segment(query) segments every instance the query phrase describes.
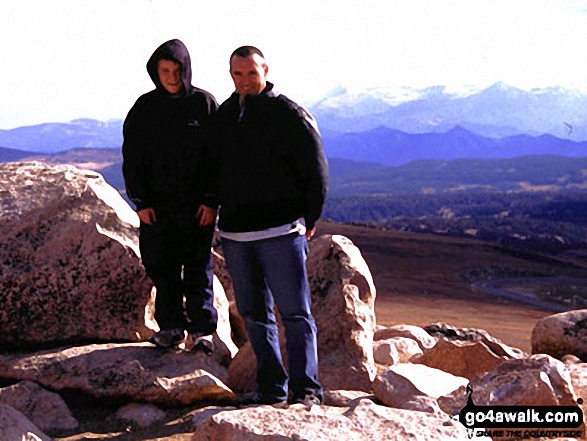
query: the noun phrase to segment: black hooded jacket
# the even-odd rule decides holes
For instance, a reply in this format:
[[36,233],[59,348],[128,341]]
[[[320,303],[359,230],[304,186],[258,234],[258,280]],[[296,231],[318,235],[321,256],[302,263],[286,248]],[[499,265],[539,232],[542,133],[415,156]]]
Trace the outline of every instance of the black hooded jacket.
[[[123,126],[123,173],[128,197],[135,204],[137,209],[204,203],[215,208],[216,202],[212,195],[204,193],[205,180],[209,179],[207,172],[208,165],[204,163],[203,155],[210,119],[217,107],[217,102],[210,93],[191,85],[191,62],[188,50],[180,40],[175,39],[167,42],[157,48],[147,63],[147,70],[156,88],[140,97],[128,113]],[[172,95],[161,84],[157,70],[160,59],[175,61],[181,65],[181,80],[184,87],[180,93]]]
[[328,165],[323,150],[322,141],[313,117],[303,108],[283,95],[276,94],[271,83],[267,81],[267,86],[260,94],[247,96],[245,100],[245,111],[241,114],[239,95],[235,93],[221,105],[214,119],[214,134],[213,169],[218,175],[216,181],[220,204],[219,229],[228,232],[257,231],[286,224],[303,216],[308,229],[312,229],[321,214],[328,187]]

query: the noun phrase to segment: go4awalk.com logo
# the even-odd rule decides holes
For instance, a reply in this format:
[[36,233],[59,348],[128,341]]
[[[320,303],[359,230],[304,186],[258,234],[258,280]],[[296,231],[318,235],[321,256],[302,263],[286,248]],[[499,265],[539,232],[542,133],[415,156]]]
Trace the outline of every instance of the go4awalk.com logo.
[[[579,429],[583,422],[583,414],[580,406],[478,406],[474,404],[472,397],[472,389],[468,386],[468,400],[466,406],[458,413],[459,421],[468,429],[469,439],[478,436],[503,437],[515,439],[522,439],[546,437],[551,438],[565,437],[580,438],[583,431]],[[582,400],[578,399],[578,404],[582,404]]]

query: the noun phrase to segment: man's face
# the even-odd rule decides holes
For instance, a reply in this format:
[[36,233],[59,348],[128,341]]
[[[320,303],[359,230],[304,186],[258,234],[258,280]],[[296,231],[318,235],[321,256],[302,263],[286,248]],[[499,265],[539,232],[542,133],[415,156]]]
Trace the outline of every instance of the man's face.
[[174,94],[180,92],[183,86],[181,80],[181,67],[180,63],[175,62],[171,60],[160,59],[158,62],[158,68],[157,68],[159,79],[162,85],[169,93]]
[[243,97],[247,95],[253,95],[258,94],[263,91],[266,85],[266,78],[269,67],[265,64],[264,59],[257,54],[246,57],[233,56],[230,62],[230,74],[234,82],[237,93]]

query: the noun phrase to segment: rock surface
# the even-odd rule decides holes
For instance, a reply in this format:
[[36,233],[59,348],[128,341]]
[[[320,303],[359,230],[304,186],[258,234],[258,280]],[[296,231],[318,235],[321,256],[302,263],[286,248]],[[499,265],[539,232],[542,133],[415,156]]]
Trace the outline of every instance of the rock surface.
[[64,401],[58,394],[48,391],[32,381],[23,381],[14,385],[0,389],[0,403],[7,404],[27,416],[27,418],[42,430],[47,432],[69,430],[76,429],[79,425],[78,421],[72,416],[71,412]]
[[406,363],[410,361],[413,356],[419,356],[424,354],[417,341],[406,337],[394,337],[383,340],[374,341],[374,358],[376,363],[389,366],[398,363]]
[[532,332],[531,340],[532,348],[532,353],[544,353],[559,359],[569,354],[576,356],[584,362],[587,362],[587,309],[575,310],[552,315],[539,320]]
[[[563,363],[545,354],[537,354],[525,359],[511,359],[501,364],[493,371],[477,377],[470,383],[473,392],[472,397],[475,404],[479,406],[492,405],[508,406],[527,405],[538,406],[577,405],[576,397],[569,372]],[[438,400],[439,404],[444,411],[450,414],[458,413],[466,404],[467,394],[464,387]]]
[[433,347],[436,343],[437,339],[434,338],[422,328],[412,325],[396,325],[394,326],[377,326],[376,330],[373,337],[374,341],[384,340],[397,337],[409,338],[417,342],[417,343],[423,351]]
[[[361,400],[350,409],[325,406],[314,406],[308,410],[300,404],[285,410],[267,406],[238,410],[227,408],[206,408],[195,415],[193,420],[195,428],[193,440],[236,441],[278,440],[283,441],[319,440],[324,441],[358,441],[411,440],[443,441],[468,439],[465,427],[445,416],[444,418],[422,412],[413,412],[380,406],[369,400]],[[480,437],[479,441],[488,439]]]
[[439,369],[454,375],[471,379],[477,375],[486,372],[491,371],[508,359],[504,356],[499,356],[492,351],[481,341],[473,342],[456,340],[452,341],[440,339],[433,348],[429,349],[420,356],[415,356],[411,361],[415,363],[420,363],[433,368]]
[[133,424],[143,428],[148,427],[163,420],[166,416],[165,411],[153,405],[147,404],[131,403],[117,410],[116,415],[119,420]]
[[227,378],[227,370],[216,356],[207,356],[201,352],[193,353],[171,350],[161,350],[148,343],[129,343],[125,344],[101,344],[63,349],[55,349],[29,354],[0,354],[0,377],[34,381],[54,390],[79,390],[97,397],[118,398],[170,405],[181,405],[208,400],[221,401],[233,399],[233,393],[225,385]]
[[334,235],[320,237],[310,242],[310,253],[307,264],[309,280],[312,294],[312,310],[318,329],[318,346],[321,382],[326,389],[348,389],[369,391],[376,372],[373,357],[372,343],[375,326],[375,314],[374,307],[376,291],[370,271],[360,252],[349,239],[342,236]]
[[[467,385],[468,380],[462,377],[458,377],[442,371],[422,365],[416,365],[408,363],[393,365],[377,376],[373,384],[373,390],[377,398],[382,401],[385,405],[396,408],[426,411],[434,411],[438,406],[429,400],[421,400],[421,398],[428,398],[435,399],[453,392],[459,388]],[[424,408],[420,405],[424,404]]]
[[42,163],[0,163],[0,290],[3,299],[0,304],[1,346],[22,348],[92,340],[115,341],[138,341],[151,335],[155,327],[145,310],[150,300],[151,285],[137,257],[136,215],[118,193],[96,173],[81,171],[71,166],[49,166]]
[[5,404],[0,404],[0,439],[4,441],[51,441],[51,438],[46,435],[20,412]]
[[476,342],[481,342],[491,350],[496,356],[511,358],[522,358],[527,355],[524,351],[514,348],[491,336],[485,331],[481,329],[471,328],[457,328],[445,323],[436,323],[425,327],[424,330],[437,339],[443,339],[451,341]]

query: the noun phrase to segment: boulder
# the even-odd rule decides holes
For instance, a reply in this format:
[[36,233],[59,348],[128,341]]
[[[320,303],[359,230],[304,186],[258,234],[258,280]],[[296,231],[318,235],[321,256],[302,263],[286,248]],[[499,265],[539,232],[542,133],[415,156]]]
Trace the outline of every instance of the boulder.
[[[394,365],[400,362],[400,357],[397,350],[396,346],[389,341],[390,340],[383,340],[377,341],[373,343],[373,351],[374,359],[375,363],[386,366]],[[417,343],[413,342],[415,343],[417,347]]]
[[[248,337],[246,331],[244,319],[240,315],[237,310],[236,306],[232,281],[226,265],[225,257],[221,253],[221,247],[219,244],[215,244],[212,252],[213,262],[213,268],[215,276],[219,279],[229,304],[229,317],[232,339],[237,347],[241,347],[248,341]],[[219,242],[219,238],[215,238],[214,242]]]
[[374,341],[374,358],[376,363],[389,366],[398,363],[406,363],[410,361],[413,356],[419,356],[424,354],[417,341],[406,337],[394,337],[383,340]]
[[213,286],[214,294],[214,305],[218,314],[217,328],[213,339],[215,346],[216,355],[221,357],[220,361],[223,365],[228,366],[233,357],[237,354],[238,348],[232,339],[230,311],[230,304],[226,296],[218,277],[214,276]]
[[[270,439],[288,441],[314,440],[327,441],[360,441],[371,440],[376,441],[399,440],[446,441],[467,439],[467,431],[461,424],[450,419],[447,415],[440,416],[421,412],[413,412],[380,406],[367,399],[358,401],[354,407],[346,408],[323,406],[314,406],[308,409],[299,404],[286,409],[276,409],[270,406],[261,406],[237,410],[233,408],[206,408],[196,413],[193,418],[194,431],[193,440],[253,441]],[[489,438],[479,437],[479,441],[485,441]]]
[[159,349],[148,343],[135,343],[117,344],[111,343],[48,350],[29,354],[16,353],[10,354],[0,354],[0,378],[11,378],[34,381],[53,390],[79,390],[97,397],[118,398],[167,405],[183,405],[203,401],[222,401],[234,399],[234,394],[225,386],[227,379],[227,368],[221,364],[224,356],[215,354],[209,356],[200,351],[195,353],[169,349],[165,350]]
[[375,327],[375,288],[371,274],[360,252],[348,238],[337,235],[325,235],[310,241],[310,252],[307,264],[309,280],[312,294],[312,310],[318,330],[318,349],[321,381],[325,389],[349,389],[369,392],[376,373],[372,346]]
[[[239,350],[233,359],[228,369],[228,385],[235,393],[239,394],[252,391],[257,388],[256,373],[256,357],[251,344],[248,340]],[[285,352],[285,343],[282,329],[280,329],[280,339],[282,355],[285,364],[287,365],[287,358]]]
[[[472,397],[474,404],[480,406],[490,405],[509,406],[525,405],[542,406],[576,405],[576,397],[570,375],[568,370],[563,363],[547,355],[539,354],[525,359],[510,359],[497,366],[495,370],[478,376],[471,381]],[[456,414],[465,406],[467,399],[467,389],[463,387],[450,394],[438,400],[442,409],[449,414]]]
[[538,321],[532,332],[531,341],[533,354],[543,353],[559,359],[568,354],[576,356],[584,362],[587,362],[587,309],[576,310],[560,313],[548,316]]
[[9,405],[22,413],[40,429],[47,432],[58,431],[65,431],[75,429],[79,426],[78,422],[72,415],[67,405],[59,395],[43,388],[36,383],[31,381],[23,381],[16,384],[0,389],[0,403]]
[[417,343],[423,351],[427,349],[431,348],[435,345],[437,340],[422,328],[412,325],[402,325],[386,326],[378,325],[373,337],[374,341],[390,339],[396,337],[402,337],[409,338],[417,342]]
[[447,395],[468,384],[468,380],[462,377],[455,376],[440,370],[421,365],[402,363],[390,367],[385,371],[377,376],[373,384],[373,390],[377,398],[386,405],[395,408],[433,412],[440,410],[435,400],[443,395]]
[[0,439],[4,441],[51,441],[51,439],[21,413],[10,406],[0,403]]
[[508,358],[504,356],[499,356],[492,351],[482,341],[472,342],[456,340],[452,341],[440,339],[433,348],[429,349],[420,356],[415,356],[410,360],[414,363],[420,363],[430,367],[442,370],[453,375],[470,379],[474,378],[476,375],[494,370],[498,365],[506,361]]
[[38,162],[0,164],[0,291],[2,295],[0,306],[0,321],[3,325],[0,335],[0,346],[24,348],[87,341],[139,341],[147,338],[153,333],[154,325],[149,319],[151,315],[147,309],[152,285],[148,279],[138,257],[137,216],[119,194],[98,173],[83,171],[67,165],[51,166]]
[[120,420],[137,426],[143,428],[151,426],[164,420],[166,416],[166,412],[156,406],[151,404],[131,403],[124,406],[116,412],[116,417]]
[[495,354],[500,357],[515,358],[525,358],[528,354],[517,348],[510,347],[501,341],[489,335],[485,330],[473,328],[457,328],[445,323],[437,323],[425,326],[424,330],[437,339],[443,339],[451,341],[476,342],[481,342]]
[[[576,406],[578,396],[575,392],[569,371],[563,363],[545,354],[538,354],[525,359],[511,359],[498,366],[495,371],[476,377],[470,384],[472,392],[471,398],[475,406]],[[465,407],[469,395],[467,390],[463,387],[449,395],[439,398],[438,402],[442,410],[453,415],[457,414]],[[583,432],[583,439],[586,435],[584,422],[581,426],[567,430]],[[520,439],[506,436],[495,439],[506,440]],[[561,430],[554,427],[541,429]]]

